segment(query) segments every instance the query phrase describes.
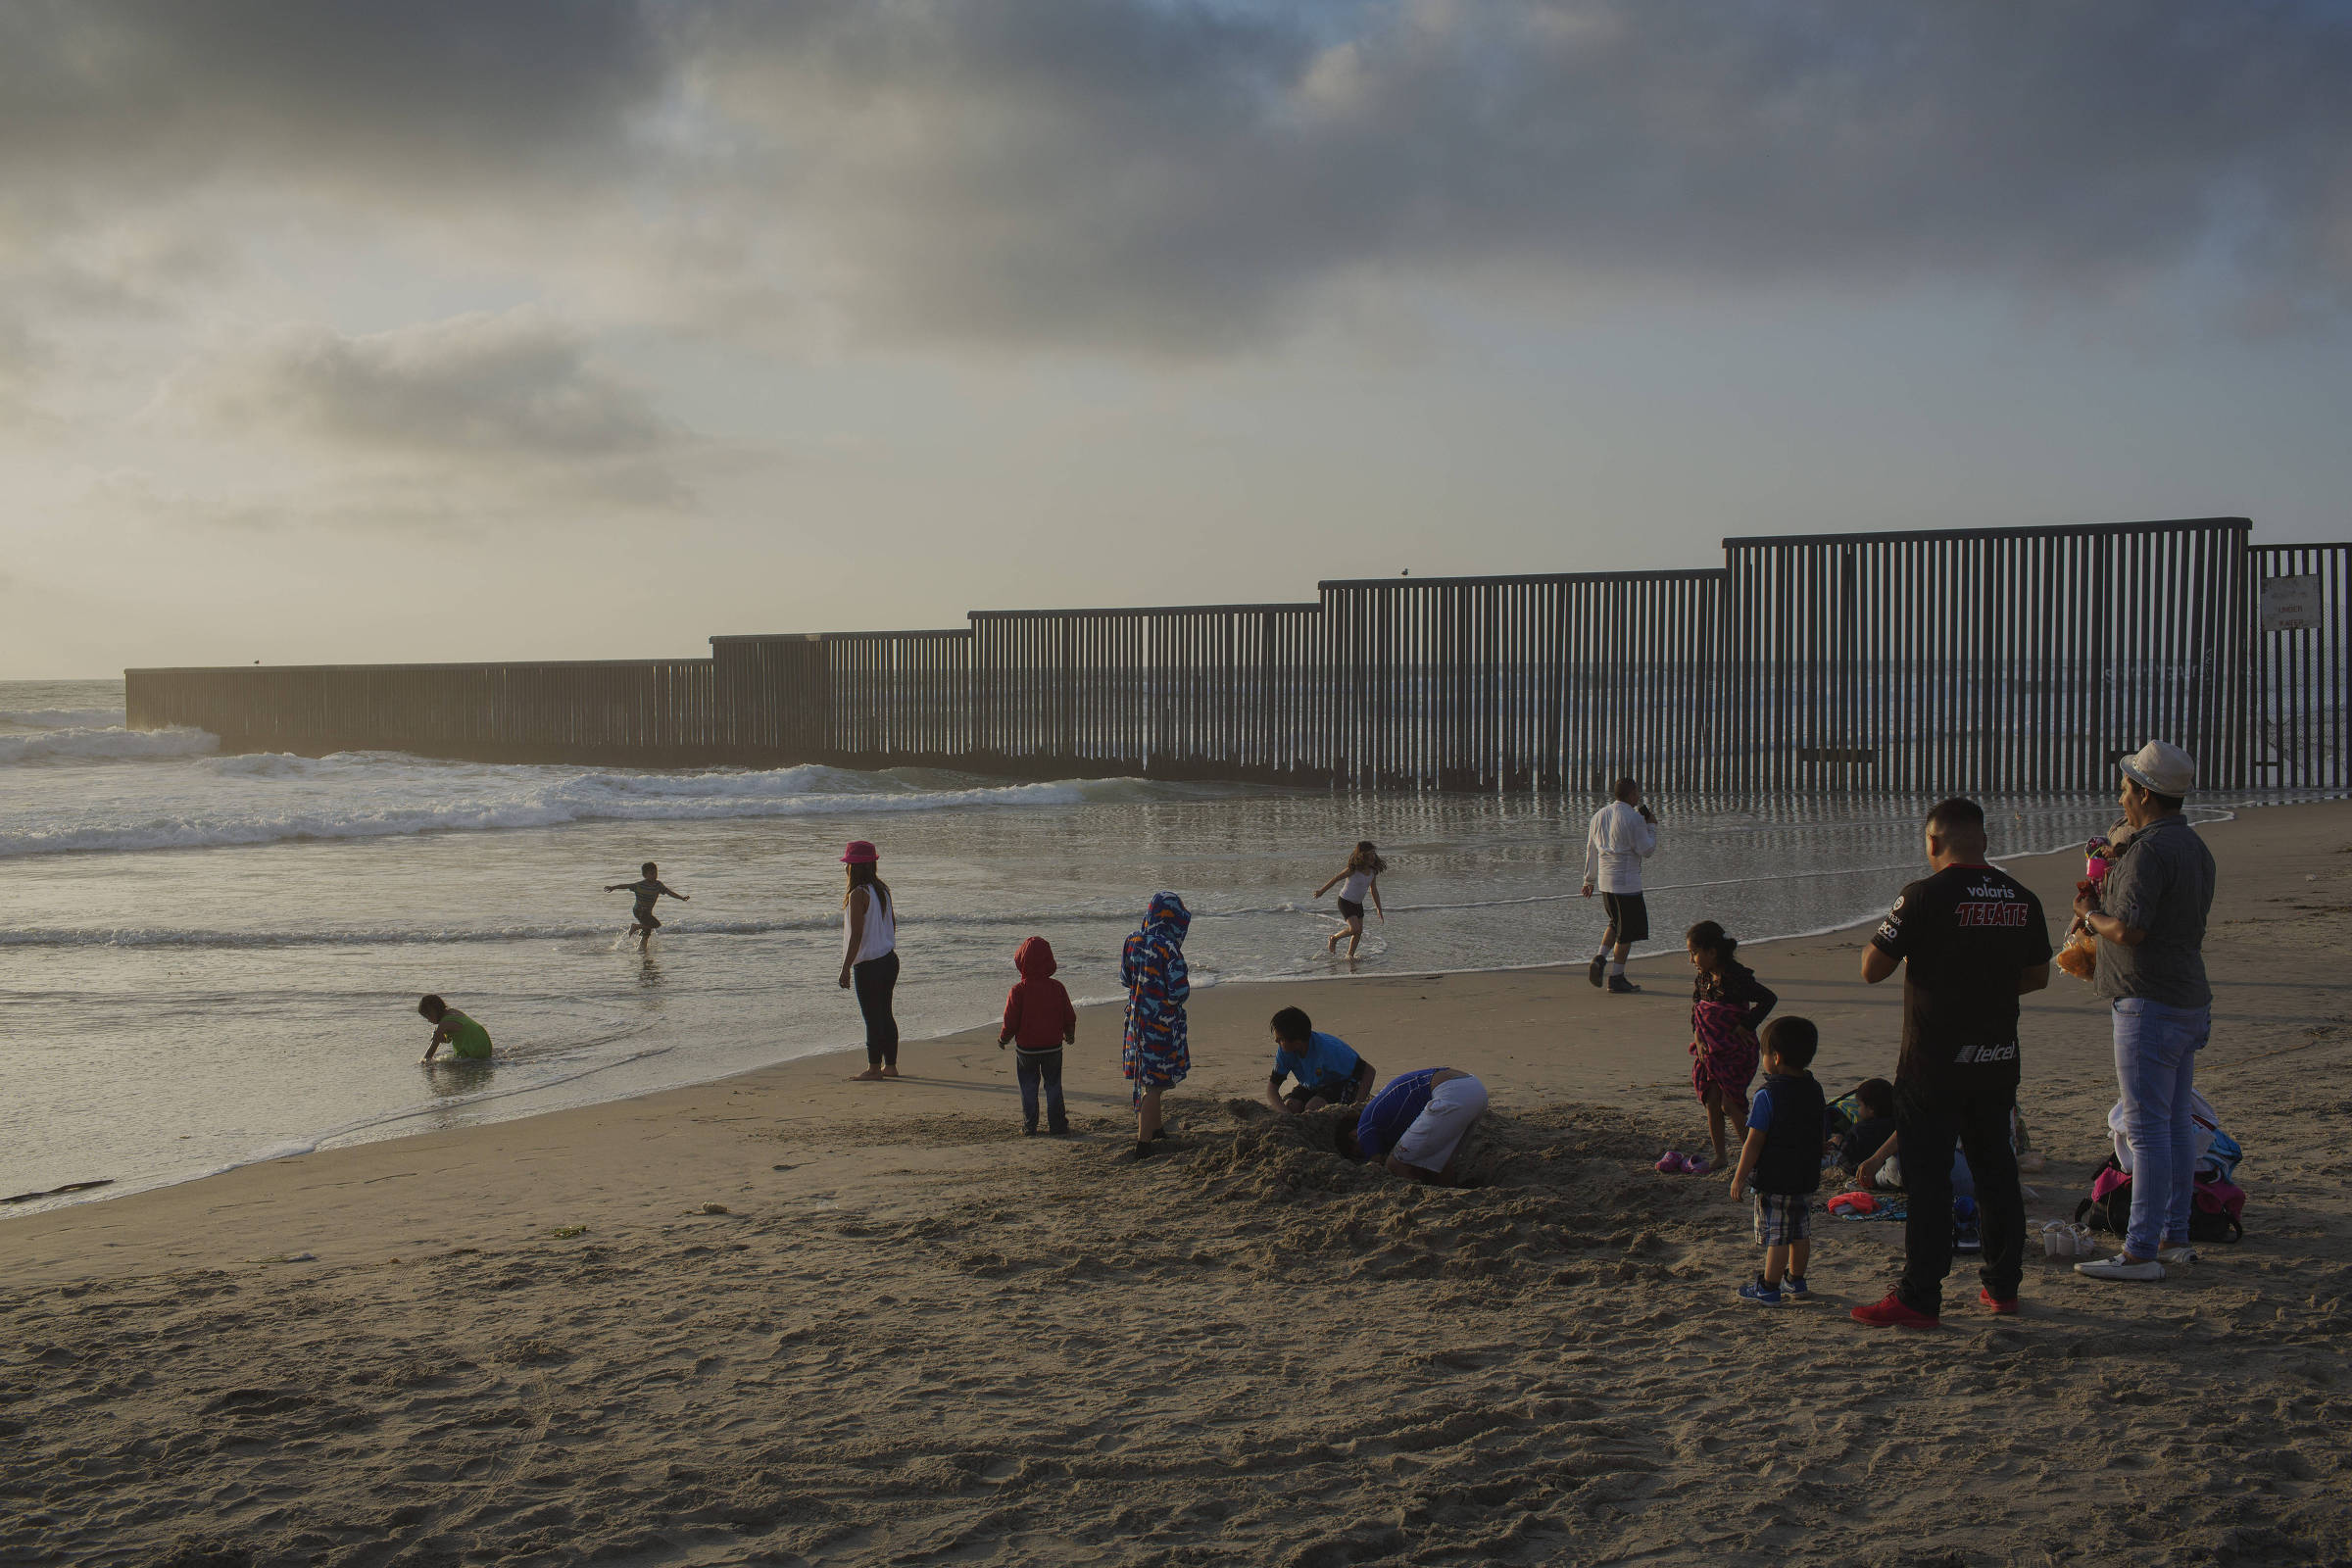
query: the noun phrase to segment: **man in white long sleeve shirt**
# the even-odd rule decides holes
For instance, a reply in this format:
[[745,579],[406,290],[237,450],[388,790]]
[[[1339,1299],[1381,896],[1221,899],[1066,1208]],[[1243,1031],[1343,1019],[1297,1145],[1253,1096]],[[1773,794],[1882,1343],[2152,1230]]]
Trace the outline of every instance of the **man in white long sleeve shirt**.
[[1624,967],[1632,943],[1648,939],[1648,921],[1642,887],[1642,862],[1656,852],[1655,818],[1642,801],[1636,779],[1625,776],[1614,783],[1614,800],[1592,817],[1587,844],[1582,894],[1589,898],[1600,891],[1609,921],[1600,950],[1589,965],[1589,978],[1595,987],[1605,985],[1612,994],[1637,994],[1641,989],[1625,977]]

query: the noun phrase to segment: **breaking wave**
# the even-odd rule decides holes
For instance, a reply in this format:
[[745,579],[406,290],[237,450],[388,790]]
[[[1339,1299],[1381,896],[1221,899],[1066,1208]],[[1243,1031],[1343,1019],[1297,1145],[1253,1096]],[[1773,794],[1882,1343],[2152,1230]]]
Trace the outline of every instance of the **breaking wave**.
[[31,734],[0,735],[0,765],[41,761],[74,761],[176,760],[210,755],[218,750],[218,738],[199,729],[132,730],[117,726],[103,728],[70,727],[38,728]]
[[917,771],[864,773],[813,764],[762,771],[656,772],[437,762],[397,754],[354,753],[312,759],[272,753],[213,757],[214,738],[199,731],[60,731],[41,736],[0,737],[0,747],[45,743],[91,745],[111,733],[125,743],[178,748],[195,762],[172,788],[142,795],[139,803],[59,801],[51,808],[0,813],[0,858],[43,854],[123,852],[538,828],[584,821],[671,821],[1007,808],[1017,809],[1201,798],[1216,789],[1123,778],[1020,783]]
[[122,728],[125,723],[124,710],[117,708],[36,709],[28,710],[0,709],[0,726],[48,730],[79,728]]

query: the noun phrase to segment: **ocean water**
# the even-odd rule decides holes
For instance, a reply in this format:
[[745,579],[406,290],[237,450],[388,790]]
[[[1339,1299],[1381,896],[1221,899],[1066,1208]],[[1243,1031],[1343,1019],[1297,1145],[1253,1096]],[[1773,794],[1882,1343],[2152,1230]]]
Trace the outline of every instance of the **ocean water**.
[[[393,754],[222,756],[202,732],[123,730],[120,682],[0,683],[0,1197],[104,1178],[108,1197],[284,1153],[617,1098],[862,1043],[855,1002],[838,988],[842,843],[876,840],[901,911],[900,1022],[909,1043],[994,1017],[1021,938],[1048,936],[1079,1001],[1115,998],[1117,952],[1155,888],[1179,890],[1196,915],[1188,948],[1197,984],[1314,980],[1350,971],[1324,952],[1336,917],[1310,897],[1362,836],[1382,845],[1389,920],[1370,925],[1362,971],[1506,967],[1589,956],[1603,919],[1577,892],[1590,801],[1457,795],[1383,797],[1105,779],[1020,783],[920,769],[637,770],[440,762]],[[1716,917],[1744,939],[1834,927],[1878,911],[1918,869],[1920,801],[1666,800],[1649,899],[1660,952],[1693,919]],[[2056,848],[2105,827],[2113,806],[2100,798],[1990,802],[1998,854]],[[419,1066],[429,1030],[413,1007],[433,990],[486,1023],[499,1047],[490,1064]],[[661,906],[666,926],[644,956],[626,935],[629,896],[600,892],[651,858],[692,903]],[[1251,1041],[1196,1040],[1197,1053],[1257,1052]],[[1077,1049],[1110,1054],[1118,1042],[1098,1025]],[[11,1205],[13,1215],[83,1197]]]

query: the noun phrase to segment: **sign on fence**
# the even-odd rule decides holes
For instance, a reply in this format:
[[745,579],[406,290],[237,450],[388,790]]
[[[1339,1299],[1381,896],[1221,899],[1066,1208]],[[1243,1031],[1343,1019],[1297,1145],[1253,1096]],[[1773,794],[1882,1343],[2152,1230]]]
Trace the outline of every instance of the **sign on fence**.
[[2315,628],[2325,624],[2324,578],[2318,574],[2276,576],[2261,583],[2261,628],[2266,633]]

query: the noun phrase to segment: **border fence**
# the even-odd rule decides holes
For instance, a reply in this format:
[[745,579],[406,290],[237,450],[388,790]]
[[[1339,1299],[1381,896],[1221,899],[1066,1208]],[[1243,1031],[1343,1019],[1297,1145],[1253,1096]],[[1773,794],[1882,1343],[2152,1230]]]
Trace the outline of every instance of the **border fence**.
[[126,670],[127,723],[206,728],[229,750],[393,750],[468,760],[638,765],[931,765],[1026,776],[1114,774],[1394,789],[1593,790],[1621,772],[1680,791],[2050,791],[2105,788],[2117,757],[2157,736],[2184,746],[2211,787],[2352,787],[2347,648],[2352,544],[2252,546],[2245,518],[2066,527],[1728,539],[1722,567],[1661,571],[1323,582],[1315,602],[1170,608],[971,612],[965,628],[713,637],[706,660]]

